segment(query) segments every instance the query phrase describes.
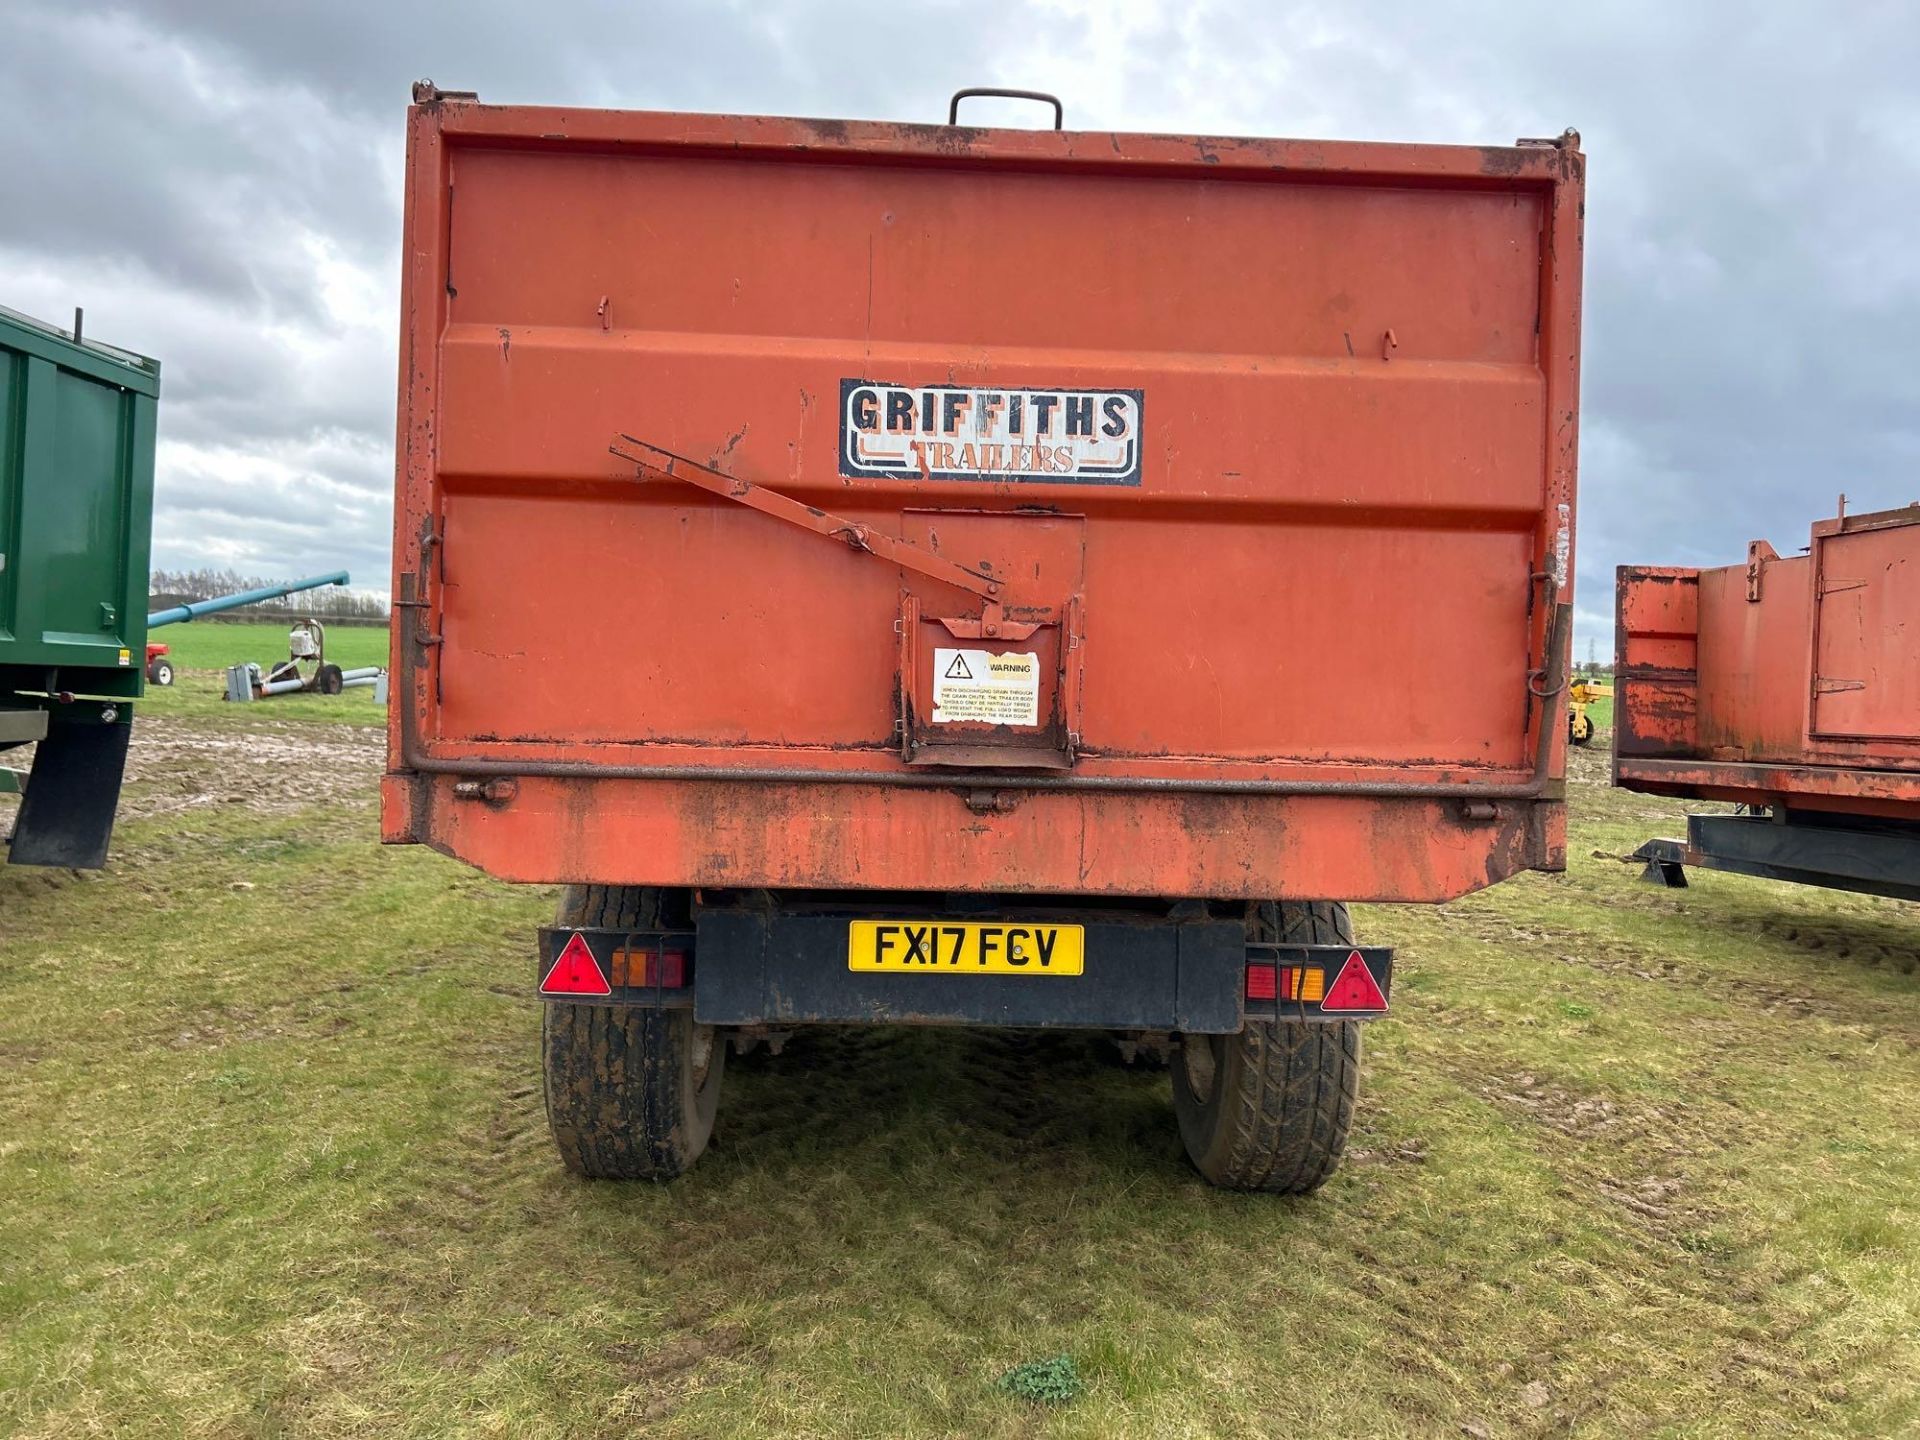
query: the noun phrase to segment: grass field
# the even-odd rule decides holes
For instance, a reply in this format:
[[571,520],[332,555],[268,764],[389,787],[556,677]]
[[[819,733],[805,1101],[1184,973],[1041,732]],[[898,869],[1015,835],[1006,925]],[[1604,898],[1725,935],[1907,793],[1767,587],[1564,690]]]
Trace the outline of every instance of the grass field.
[[[288,625],[276,623],[214,623],[202,621],[162,627],[149,635],[153,642],[167,644],[178,675],[173,687],[149,686],[145,707],[137,713],[198,722],[223,723],[225,667],[250,661],[265,669],[288,656]],[[260,701],[261,712],[276,721],[374,723],[381,714],[367,689],[358,687],[334,698],[304,693]],[[327,660],[346,669],[388,665],[388,632],[384,627],[332,625],[326,629]],[[242,719],[241,715],[226,715],[226,724]]]
[[[543,1133],[530,942],[553,897],[498,884],[428,852],[375,845],[376,712],[365,692],[222,707],[214,665],[278,654],[278,642],[203,650],[210,627],[190,628],[198,670],[148,703],[112,868],[92,877],[0,869],[0,1431],[23,1435],[871,1436],[1897,1434],[1920,1430],[1920,907],[1702,873],[1683,893],[1644,888],[1619,856],[1678,823],[1678,806],[1607,789],[1602,749],[1574,756],[1572,870],[1519,880],[1441,909],[1365,908],[1364,932],[1399,947],[1396,1017],[1370,1027],[1368,1087],[1348,1165],[1321,1194],[1296,1202],[1211,1192],[1182,1160],[1164,1076],[1122,1070],[1082,1037],[896,1031],[817,1034],[729,1069],[714,1146],[690,1177],[664,1188],[582,1184],[560,1170]],[[1070,1356],[1087,1392],[1056,1408],[1013,1397],[994,1383],[1012,1364]]]
[[[288,625],[276,623],[225,623],[202,621],[161,627],[150,634],[151,641],[167,644],[180,667],[216,670],[249,660],[264,665],[287,657]],[[385,627],[336,624],[326,627],[328,658],[346,669],[388,664],[388,635]]]

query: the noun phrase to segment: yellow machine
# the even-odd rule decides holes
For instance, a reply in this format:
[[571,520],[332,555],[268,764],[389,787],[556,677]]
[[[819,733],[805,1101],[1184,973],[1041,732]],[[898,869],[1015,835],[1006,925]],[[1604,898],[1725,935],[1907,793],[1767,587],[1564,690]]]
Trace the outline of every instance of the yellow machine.
[[1592,739],[1595,728],[1587,707],[1600,698],[1611,698],[1614,694],[1614,686],[1594,680],[1574,680],[1569,689],[1568,722],[1568,738],[1571,743],[1584,746]]

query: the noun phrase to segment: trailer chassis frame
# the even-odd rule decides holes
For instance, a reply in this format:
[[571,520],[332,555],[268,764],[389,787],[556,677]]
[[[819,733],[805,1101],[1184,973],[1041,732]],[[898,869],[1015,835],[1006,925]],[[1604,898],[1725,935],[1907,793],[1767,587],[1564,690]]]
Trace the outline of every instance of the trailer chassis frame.
[[[540,991],[543,1001],[693,1010],[695,1023],[756,1031],[817,1024],[948,1025],[1101,1031],[1146,1035],[1239,1033],[1249,1022],[1281,1020],[1331,1022],[1377,1018],[1387,1011],[1323,1010],[1318,1000],[1249,995],[1248,966],[1317,967],[1329,978],[1356,955],[1390,1002],[1394,953],[1390,947],[1349,944],[1309,945],[1248,942],[1245,922],[1191,906],[1159,916],[1115,910],[1070,912],[1053,905],[1001,904],[941,912],[942,921],[1050,919],[1083,926],[1088,960],[1085,973],[1067,976],[937,972],[880,974],[848,968],[848,922],[902,910],[895,896],[875,896],[873,905],[794,906],[762,903],[699,907],[690,929],[642,930],[556,924],[538,930],[537,987],[578,937],[609,984],[604,993],[559,994]],[[676,984],[659,983],[660,968],[633,973],[631,956],[684,956]],[[931,906],[905,910],[930,916]]]
[[1723,815],[1689,815],[1687,839],[1650,838],[1631,857],[1645,862],[1642,880],[1672,888],[1687,887],[1686,866],[1920,902],[1920,826],[1855,816],[1810,814],[1780,807],[1770,812]]

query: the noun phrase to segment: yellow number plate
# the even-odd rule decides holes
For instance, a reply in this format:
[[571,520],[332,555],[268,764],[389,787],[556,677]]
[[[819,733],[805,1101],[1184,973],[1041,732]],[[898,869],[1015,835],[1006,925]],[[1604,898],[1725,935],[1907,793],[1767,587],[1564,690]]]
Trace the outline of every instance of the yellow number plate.
[[849,970],[860,972],[935,974],[991,974],[1079,976],[1084,970],[1084,934],[1082,926],[1069,924],[973,923],[904,920],[849,922]]

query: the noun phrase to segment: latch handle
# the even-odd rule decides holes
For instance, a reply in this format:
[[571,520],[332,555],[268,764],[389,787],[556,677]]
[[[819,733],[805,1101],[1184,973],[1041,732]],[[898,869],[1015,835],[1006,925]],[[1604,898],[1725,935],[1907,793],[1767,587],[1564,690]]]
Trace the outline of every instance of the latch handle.
[[616,435],[609,452],[637,465],[643,473],[685,483],[825,537],[841,540],[851,548],[997,602],[1002,588],[999,578],[961,565],[924,550],[909,540],[876,532],[865,524],[838,516],[627,435]]

